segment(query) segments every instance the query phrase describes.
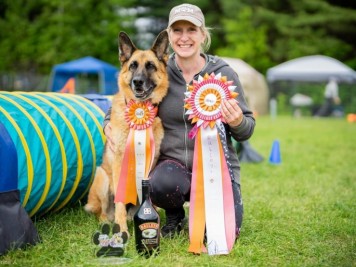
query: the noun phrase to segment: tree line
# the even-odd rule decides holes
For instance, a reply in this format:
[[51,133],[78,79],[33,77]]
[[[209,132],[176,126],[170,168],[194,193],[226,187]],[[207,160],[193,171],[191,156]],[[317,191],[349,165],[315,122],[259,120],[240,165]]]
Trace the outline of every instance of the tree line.
[[[131,0],[82,0],[78,1],[66,0],[2,0],[0,4],[0,72],[30,72],[44,74],[49,74],[53,65],[90,55],[119,67],[117,52],[117,36],[120,31],[124,31],[131,35],[140,48],[148,48],[155,36],[166,27],[170,9],[183,1]],[[287,60],[307,55],[320,54],[336,58],[356,70],[356,51],[355,47],[356,27],[356,1],[320,0],[197,0],[188,2],[201,6],[206,18],[206,25],[212,28],[212,43],[209,53],[224,56],[240,58],[263,73],[269,68]]]

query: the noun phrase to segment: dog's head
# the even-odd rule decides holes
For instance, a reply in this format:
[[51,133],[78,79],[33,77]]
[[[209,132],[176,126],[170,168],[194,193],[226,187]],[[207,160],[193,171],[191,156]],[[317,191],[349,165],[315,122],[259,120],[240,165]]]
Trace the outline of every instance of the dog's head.
[[123,32],[120,32],[119,37],[119,60],[121,63],[121,69],[119,79],[119,90],[122,90],[127,100],[133,99],[137,101],[143,101],[149,99],[154,104],[158,104],[166,94],[168,89],[168,77],[166,69],[166,66],[168,58],[168,47],[169,43],[167,31],[162,31],[157,37],[150,50],[143,50],[137,49],[127,34]]

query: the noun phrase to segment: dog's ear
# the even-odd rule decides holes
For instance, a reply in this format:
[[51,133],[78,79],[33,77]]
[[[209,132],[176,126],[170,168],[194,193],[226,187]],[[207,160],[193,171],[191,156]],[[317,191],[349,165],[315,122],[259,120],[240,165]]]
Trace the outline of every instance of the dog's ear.
[[122,64],[128,60],[132,55],[135,50],[137,49],[129,37],[125,32],[120,32],[119,35],[118,39],[119,45],[119,60],[121,63]]
[[155,54],[159,60],[161,60],[165,62],[167,62],[168,58],[169,49],[169,40],[167,30],[163,30],[157,37],[151,49]]

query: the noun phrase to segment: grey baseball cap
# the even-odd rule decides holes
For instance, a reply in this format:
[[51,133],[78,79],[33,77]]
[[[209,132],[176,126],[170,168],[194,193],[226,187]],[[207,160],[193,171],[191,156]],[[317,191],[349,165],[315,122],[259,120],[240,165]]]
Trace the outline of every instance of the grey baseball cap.
[[168,26],[169,27],[174,23],[181,20],[188,21],[197,26],[200,27],[205,25],[205,19],[203,14],[200,8],[197,6],[189,4],[182,4],[172,8],[170,12]]

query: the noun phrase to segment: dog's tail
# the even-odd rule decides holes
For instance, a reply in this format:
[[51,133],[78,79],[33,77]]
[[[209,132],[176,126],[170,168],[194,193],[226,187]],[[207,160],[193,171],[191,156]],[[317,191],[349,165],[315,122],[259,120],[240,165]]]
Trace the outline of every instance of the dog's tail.
[[84,207],[84,210],[89,213],[96,214],[100,213],[100,209],[96,209],[95,206],[94,206],[91,204],[87,203]]

